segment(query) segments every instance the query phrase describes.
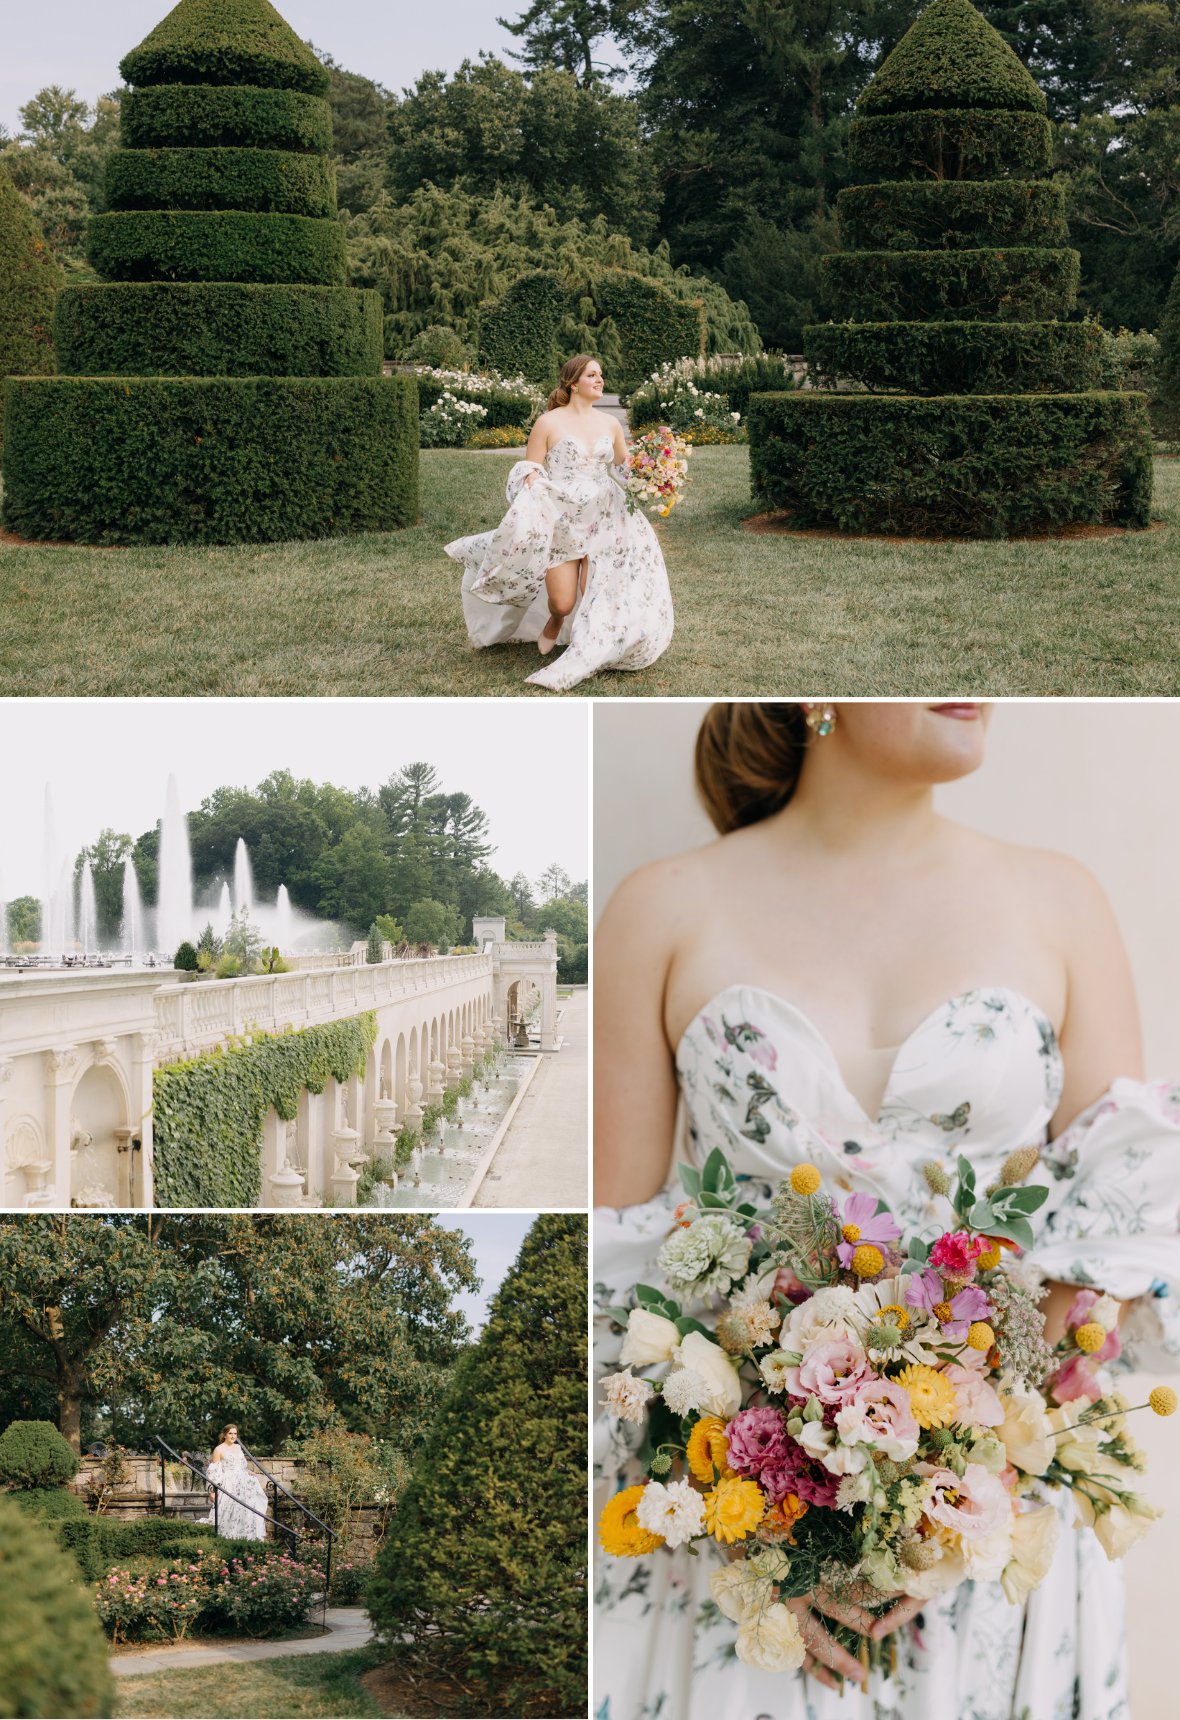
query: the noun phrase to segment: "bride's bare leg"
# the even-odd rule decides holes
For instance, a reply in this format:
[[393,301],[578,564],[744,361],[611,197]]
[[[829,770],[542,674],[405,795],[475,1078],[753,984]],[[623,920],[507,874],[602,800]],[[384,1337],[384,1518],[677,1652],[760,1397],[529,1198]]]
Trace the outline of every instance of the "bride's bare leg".
[[549,568],[546,572],[546,587],[550,616],[540,636],[539,644],[543,653],[555,643],[565,619],[575,607],[579,590],[580,569],[586,564],[584,557],[582,562],[571,561]]

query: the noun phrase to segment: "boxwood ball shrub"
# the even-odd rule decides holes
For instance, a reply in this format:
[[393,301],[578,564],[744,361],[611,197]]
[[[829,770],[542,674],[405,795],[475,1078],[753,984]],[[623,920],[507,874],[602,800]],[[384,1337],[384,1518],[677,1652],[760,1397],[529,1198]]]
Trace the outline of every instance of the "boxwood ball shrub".
[[0,1481],[16,1489],[50,1489],[63,1487],[77,1472],[80,1460],[54,1424],[43,1421],[18,1420],[10,1423],[0,1436]]
[[21,396],[5,473],[5,522],[24,535],[100,543],[226,543],[307,538],[408,526],[417,516],[417,409],[412,381],[383,377],[381,297],[346,285],[345,236],[337,217],[327,71],[266,0],[182,0],[121,66],[131,89],[123,106],[122,147],[107,160],[106,207],[87,227],[87,256],[101,280],[60,293],[55,318],[62,375]]
[[108,1667],[107,1646],[92,1605],[91,1593],[79,1582],[76,1564],[56,1545],[50,1531],[18,1510],[10,1500],[0,1498],[0,1715],[36,1717],[72,1716],[79,1720],[111,1715],[115,1691]]
[[849,137],[849,163],[866,181],[840,191],[836,208],[846,249],[822,260],[830,322],[805,328],[804,343],[814,389],[789,395],[754,395],[750,410],[751,473],[755,498],[805,524],[850,530],[984,536],[1085,523],[1148,525],[1151,493],[1150,439],[1145,395],[1102,390],[1104,343],[1098,326],[1074,320],[1080,259],[1067,243],[1063,189],[1047,181],[1052,144],[1044,97],[1022,62],[968,0],[932,0],[860,95]]

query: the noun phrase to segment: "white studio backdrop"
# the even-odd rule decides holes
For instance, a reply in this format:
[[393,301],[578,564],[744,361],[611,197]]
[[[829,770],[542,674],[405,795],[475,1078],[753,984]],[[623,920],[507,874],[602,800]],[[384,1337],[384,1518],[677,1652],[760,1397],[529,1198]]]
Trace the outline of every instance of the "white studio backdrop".
[[[947,815],[1000,838],[1064,852],[1088,866],[1108,893],[1129,952],[1138,992],[1149,1077],[1180,1079],[1180,792],[1180,701],[1038,701],[998,701],[993,712],[985,765],[972,776],[937,790],[937,805]],[[594,913],[599,914],[619,882],[638,866],[710,841],[715,833],[694,794],[692,772],[694,741],[707,701],[596,703],[594,717]],[[1126,1560],[1132,1720],[1149,1720],[1175,1711],[1174,1684],[1158,1601],[1169,1585],[1171,1530],[1180,1517],[1180,1418],[1164,1421],[1144,1411],[1131,1424],[1150,1462],[1146,1493],[1168,1513]],[[1123,1383],[1133,1403],[1143,1402],[1153,1380],[1133,1375]]]

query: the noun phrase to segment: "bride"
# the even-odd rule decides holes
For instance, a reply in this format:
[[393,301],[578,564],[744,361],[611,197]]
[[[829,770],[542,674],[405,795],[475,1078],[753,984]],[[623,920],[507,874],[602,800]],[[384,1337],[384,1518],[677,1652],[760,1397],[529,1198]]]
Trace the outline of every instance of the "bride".
[[235,1424],[228,1424],[221,1432],[220,1440],[206,1469],[206,1476],[218,1489],[214,1507],[203,1521],[216,1524],[219,1535],[232,1539],[264,1540],[266,1536],[267,1497],[264,1486],[250,1470],[246,1456],[239,1442],[238,1430]]
[[535,641],[542,656],[564,646],[562,657],[527,679],[551,690],[566,690],[605,669],[638,670],[655,662],[670,642],[673,626],[671,596],[659,541],[647,516],[627,509],[623,487],[629,455],[621,424],[596,409],[604,387],[599,361],[584,353],[566,361],[547,406],[530,431],[525,458],[511,469],[507,487],[508,511],[495,531],[454,540],[445,552],[463,565],[462,603],[471,643],[479,647],[511,641]]
[[[668,1191],[679,1100],[685,1127],[679,1154],[698,1166],[720,1145],[738,1173],[772,1182],[809,1159],[840,1189],[870,1191],[887,1202],[903,1228],[922,1228],[934,1215],[920,1165],[965,1152],[988,1182],[1011,1148],[1038,1144],[1050,1193],[1026,1267],[1045,1283],[1049,1341],[1059,1336],[1074,1285],[1091,1284],[1124,1302],[1120,1341],[1137,1365],[1175,1365],[1180,1347],[1176,1156],[1180,1143],[1180,1088],[1145,1084],[1130,968],[1110,910],[1096,882],[1071,859],[994,840],[936,814],[932,789],[981,765],[990,708],[968,704],[714,705],[697,738],[697,785],[722,840],[631,875],[605,910],[595,947],[596,1199],[606,1202],[596,1239],[596,1279],[608,1308],[638,1281],[661,1284],[653,1258],[671,1226],[678,1193]],[[709,1600],[709,1558],[607,1559],[599,1583],[597,1716],[612,1720],[1125,1720],[1127,1710],[1121,1572],[1092,1537],[1065,1532],[1046,1580],[1023,1608],[1008,1605],[998,1582],[971,1582],[935,1601],[903,1600],[888,1617],[899,1630],[897,1672],[860,1695],[861,1666],[829,1636],[823,1620],[860,1621],[822,1591],[793,1603],[809,1654],[800,1674],[770,1676],[733,1659],[732,1630]],[[612,1491],[635,1480],[626,1424],[602,1419],[600,1465]],[[605,1315],[604,1362],[616,1366],[620,1338]],[[856,1681],[841,1701],[838,1677]]]

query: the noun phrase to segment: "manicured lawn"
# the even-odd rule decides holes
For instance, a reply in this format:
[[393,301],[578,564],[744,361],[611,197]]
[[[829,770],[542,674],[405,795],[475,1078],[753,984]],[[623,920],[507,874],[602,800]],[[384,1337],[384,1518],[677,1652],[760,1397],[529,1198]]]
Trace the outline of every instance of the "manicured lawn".
[[118,1678],[115,1715],[165,1717],[208,1717],[248,1717],[269,1720],[273,1717],[352,1717],[356,1720],[372,1720],[386,1713],[360,1684],[361,1675],[380,1663],[381,1655],[372,1648],[351,1651],[287,1657],[245,1664],[221,1663],[209,1667]]
[[[668,654],[648,671],[600,676],[578,690],[594,695],[855,694],[1175,694],[1180,688],[1180,459],[1157,460],[1155,509],[1165,528],[1110,537],[990,543],[920,543],[754,534],[741,528],[751,511],[746,448],[700,449],[693,457],[694,483],[683,505],[659,528],[673,585],[678,631]],[[492,525],[500,515],[511,454],[432,451],[422,457],[422,522],[408,532],[308,544],[211,550],[92,549],[0,543],[0,693],[31,695],[546,695],[523,684],[538,658],[528,646],[473,653],[467,646],[458,603],[459,570],[440,553],[448,538]]]

